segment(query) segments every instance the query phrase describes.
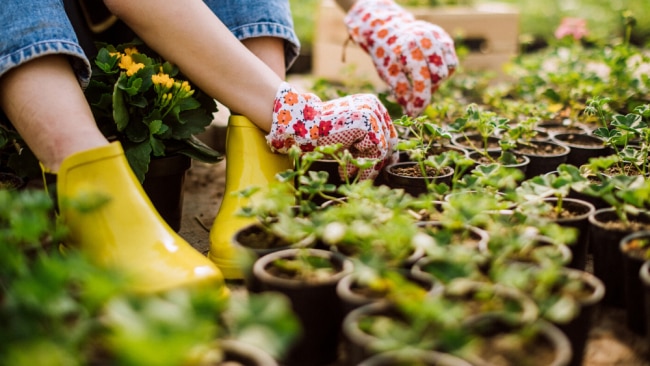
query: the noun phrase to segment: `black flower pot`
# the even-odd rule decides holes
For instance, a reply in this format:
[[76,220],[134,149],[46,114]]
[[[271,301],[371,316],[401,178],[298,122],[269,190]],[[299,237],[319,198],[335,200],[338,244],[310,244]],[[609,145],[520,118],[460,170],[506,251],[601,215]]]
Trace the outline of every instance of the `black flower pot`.
[[556,324],[566,335],[572,345],[573,355],[570,365],[575,366],[583,366],[584,354],[588,337],[593,324],[593,315],[597,306],[603,299],[606,291],[603,282],[590,273],[580,270],[567,268],[563,271],[567,275],[580,280],[584,285],[584,291],[576,295],[580,305],[580,313],[573,319],[567,323],[563,324]]
[[[287,249],[271,253],[261,257],[254,263],[253,272],[263,291],[276,291],[285,295],[289,298],[294,312],[301,322],[302,332],[300,339],[289,350],[287,357],[282,363],[287,366],[322,365],[327,365],[337,360],[340,329],[344,314],[336,293],[337,283],[346,275],[352,271],[352,263],[340,254],[328,251],[310,248],[304,249]],[[335,273],[330,277],[314,281],[309,281],[302,278],[293,278],[276,276],[272,272],[273,262],[282,258],[295,258],[299,255],[302,250],[308,255],[328,259],[335,269]]]
[[5,172],[0,172],[0,190],[11,190],[9,191],[19,190],[25,187],[27,183],[24,179],[17,175],[13,173]]
[[623,266],[623,274],[626,316],[627,327],[631,330],[640,335],[645,335],[647,331],[646,326],[647,321],[645,311],[645,301],[644,286],[640,275],[642,266],[648,260],[644,253],[650,249],[640,250],[634,250],[635,241],[642,240],[650,240],[650,231],[640,231],[628,235],[622,238],[620,242],[620,249],[622,254]]
[[185,155],[179,154],[174,154],[168,156],[152,158],[143,182],[143,188],[158,212],[165,221],[174,231],[178,232],[181,227],[183,209],[184,189],[184,184],[186,172],[191,166],[191,158]]
[[296,242],[288,242],[268,232],[258,223],[253,223],[243,227],[235,232],[232,239],[232,243],[235,249],[241,265],[245,284],[248,290],[253,293],[261,291],[259,281],[253,276],[252,269],[254,262],[259,258],[267,254],[291,248],[305,248],[315,246],[316,241],[312,235]]
[[428,192],[427,183],[451,185],[454,171],[451,167],[445,167],[444,170],[437,175],[425,178],[421,176],[409,176],[398,173],[402,169],[415,167],[418,163],[413,162],[398,162],[400,163],[389,164],[384,170],[384,184],[395,189],[402,189],[407,193],[415,197]]
[[[552,221],[564,227],[574,228],[578,231],[578,236],[575,243],[568,245],[572,253],[572,258],[568,265],[569,267],[581,270],[585,270],[588,250],[588,233],[589,223],[588,218],[597,210],[591,203],[577,199],[569,198],[564,198],[562,201],[563,209],[573,213],[573,217],[559,218]],[[558,199],[549,197],[545,201],[557,204]]]
[[[588,242],[591,249],[593,260],[593,272],[598,278],[602,280],[606,288],[606,293],[602,303],[606,305],[622,308],[625,304],[625,298],[623,261],[623,257],[620,247],[620,241],[626,236],[637,230],[631,227],[626,229],[618,228],[612,228],[607,224],[619,222],[619,218],[613,208],[597,209],[589,218],[589,225]],[[643,224],[650,224],[650,217],[644,213],[637,215],[627,215],[632,222]]]
[[374,302],[358,307],[347,314],[344,318],[342,326],[343,347],[345,354],[345,365],[350,366],[358,366],[360,362],[382,352],[379,347],[381,339],[362,330],[361,323],[365,317],[382,316],[386,316],[400,320],[401,318],[398,311],[388,302],[383,301],[381,302]]
[[607,155],[609,151],[603,140],[593,135],[582,133],[558,133],[553,136],[551,140],[560,144],[564,144],[570,148],[570,151],[567,157],[566,163],[579,167],[587,163],[591,157],[592,158]]
[[570,151],[569,147],[550,141],[529,141],[527,145],[520,144],[514,151],[515,153],[526,156],[530,159],[530,161],[526,170],[526,179],[527,179],[556,170],[559,165],[566,162]]
[[650,260],[646,260],[642,266],[639,272],[639,277],[643,285],[644,299],[644,303],[645,307],[644,311],[646,323],[646,337],[650,343]]

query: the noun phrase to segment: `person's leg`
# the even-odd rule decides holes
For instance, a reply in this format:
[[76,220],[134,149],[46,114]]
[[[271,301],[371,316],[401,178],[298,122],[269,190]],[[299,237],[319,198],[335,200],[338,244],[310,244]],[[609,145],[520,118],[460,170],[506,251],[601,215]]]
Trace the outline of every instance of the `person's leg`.
[[265,132],[270,130],[275,95],[283,80],[277,73],[245,47],[201,0],[189,0],[180,2],[173,0],[143,0],[139,1],[121,0],[104,0],[111,11],[123,20],[145,42],[169,61],[177,65],[186,76],[195,84],[211,96],[232,110],[241,111]]
[[249,38],[242,40],[242,43],[254,54],[272,69],[277,75],[283,79],[286,77],[284,44],[285,42],[283,39],[275,37],[264,37]]
[[67,57],[62,55],[49,55],[37,58],[9,71],[0,78],[0,106],[21,136],[44,166],[55,173],[64,159],[74,153],[109,144],[98,129],[74,72]]
[[231,32],[254,54],[264,62],[284,80],[286,71],[296,59],[299,51],[300,44],[294,29],[289,0],[203,0]]
[[[156,292],[182,287],[206,286],[222,289],[223,278],[217,267],[170,228],[157,213],[131,169],[118,142],[109,144],[97,127],[81,88],[88,80],[90,72],[89,63],[80,47],[60,0],[7,0],[0,9],[0,40],[0,107],[47,169],[56,173],[56,191],[59,217],[68,230],[64,245],[78,249],[98,265],[121,269],[129,278],[129,289],[139,292]],[[89,200],[103,202],[92,210],[80,211],[71,202],[87,204]]]

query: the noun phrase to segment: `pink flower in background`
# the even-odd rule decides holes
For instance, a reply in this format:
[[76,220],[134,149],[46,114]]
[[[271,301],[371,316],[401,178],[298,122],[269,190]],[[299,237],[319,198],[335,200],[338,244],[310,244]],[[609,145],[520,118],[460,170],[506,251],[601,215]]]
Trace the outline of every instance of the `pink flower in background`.
[[588,34],[587,25],[585,19],[579,18],[566,17],[562,19],[560,26],[556,30],[554,35],[557,39],[561,39],[567,36],[572,36],[575,40],[579,40]]

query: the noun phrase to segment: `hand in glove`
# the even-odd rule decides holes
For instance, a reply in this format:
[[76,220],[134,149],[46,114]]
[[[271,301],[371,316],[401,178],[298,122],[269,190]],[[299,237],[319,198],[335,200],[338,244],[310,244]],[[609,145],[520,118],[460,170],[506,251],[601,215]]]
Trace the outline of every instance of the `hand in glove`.
[[[287,83],[283,83],[276,94],[271,131],[266,138],[272,150],[285,154],[292,145],[298,145],[303,152],[311,151],[317,146],[324,146],[340,143],[357,158],[371,158],[381,160],[371,169],[361,171],[359,179],[373,179],[385,164],[391,161],[393,149],[397,141],[397,133],[385,108],[375,96],[370,94],[362,94],[352,95],[330,101],[324,102],[314,94],[306,93],[299,93]],[[349,166],[347,174],[352,175],[356,173],[357,167]],[[346,172],[340,172],[343,178]]]
[[418,116],[430,102],[432,93],[436,91],[442,81],[453,73],[458,63],[453,40],[441,27],[424,21],[416,20],[413,16],[391,0],[358,0],[346,15],[345,20],[351,39],[370,55],[380,76],[391,88],[393,95],[404,108],[409,116]]

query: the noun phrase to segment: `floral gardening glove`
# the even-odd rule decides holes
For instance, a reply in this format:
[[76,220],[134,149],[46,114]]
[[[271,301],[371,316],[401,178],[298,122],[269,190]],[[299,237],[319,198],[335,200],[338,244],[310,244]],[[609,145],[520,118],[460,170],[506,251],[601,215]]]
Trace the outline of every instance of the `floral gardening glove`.
[[409,116],[418,116],[430,102],[432,94],[437,90],[441,82],[453,73],[458,63],[453,40],[441,27],[424,21],[416,20],[413,16],[391,0],[358,0],[347,14],[345,20],[351,39],[370,55],[381,78],[389,84],[393,95],[404,108]]
[[[355,158],[369,158],[381,160],[371,169],[366,169],[360,172],[359,179],[374,179],[383,166],[392,161],[393,149],[397,141],[397,134],[386,109],[374,95],[368,94],[352,95],[326,102],[321,101],[316,95],[308,93],[299,93],[287,83],[283,83],[276,94],[271,131],[265,138],[273,151],[286,154],[291,146],[297,144],[303,152],[311,151],[317,146],[323,146],[341,143]],[[352,176],[357,173],[357,168],[349,165],[347,175]],[[345,177],[346,171],[339,171],[341,177]]]

